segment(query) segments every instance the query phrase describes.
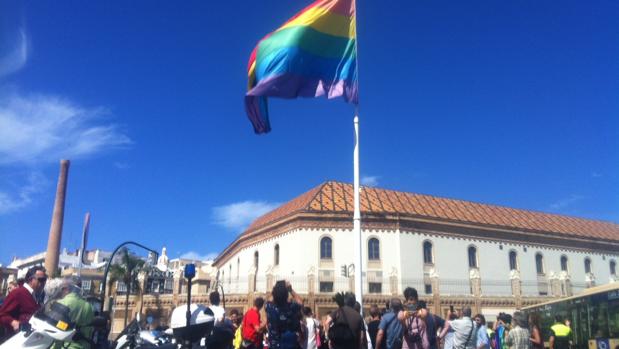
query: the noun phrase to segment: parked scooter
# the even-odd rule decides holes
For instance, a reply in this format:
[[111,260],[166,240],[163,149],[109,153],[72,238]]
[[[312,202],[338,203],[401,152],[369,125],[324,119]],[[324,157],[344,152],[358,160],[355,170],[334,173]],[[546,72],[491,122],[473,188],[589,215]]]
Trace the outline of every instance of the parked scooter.
[[[27,326],[22,326],[22,329],[1,345],[0,349],[20,349],[24,348],[33,349],[48,349],[55,341],[66,342],[71,341],[77,333],[75,326],[70,320],[70,309],[66,306],[54,301],[48,309],[40,311],[33,315]],[[98,327],[104,327],[107,323],[106,319],[99,318],[95,318],[89,326]],[[88,341],[90,339],[81,338]]]

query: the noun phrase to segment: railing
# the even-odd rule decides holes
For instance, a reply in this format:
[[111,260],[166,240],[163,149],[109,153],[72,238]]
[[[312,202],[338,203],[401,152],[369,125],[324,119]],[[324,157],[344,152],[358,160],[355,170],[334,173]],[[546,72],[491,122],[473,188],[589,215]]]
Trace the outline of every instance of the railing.
[[512,296],[513,294],[512,288],[512,284],[511,280],[487,280],[481,279],[481,295],[486,296]]

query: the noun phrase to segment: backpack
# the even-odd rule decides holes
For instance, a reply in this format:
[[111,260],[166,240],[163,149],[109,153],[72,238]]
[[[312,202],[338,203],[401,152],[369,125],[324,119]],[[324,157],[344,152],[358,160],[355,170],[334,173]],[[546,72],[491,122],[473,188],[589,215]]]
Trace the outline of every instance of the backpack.
[[355,348],[357,345],[357,339],[353,332],[350,328],[344,310],[339,309],[338,313],[344,320],[344,322],[338,321],[340,317],[336,315],[336,319],[333,319],[333,322],[328,331],[329,340],[335,348]]
[[281,308],[274,305],[268,305],[266,310],[269,321],[269,332],[270,340],[277,341],[280,349],[294,349],[302,347],[306,338],[303,334],[301,324],[300,314],[294,308],[290,303],[287,307]]

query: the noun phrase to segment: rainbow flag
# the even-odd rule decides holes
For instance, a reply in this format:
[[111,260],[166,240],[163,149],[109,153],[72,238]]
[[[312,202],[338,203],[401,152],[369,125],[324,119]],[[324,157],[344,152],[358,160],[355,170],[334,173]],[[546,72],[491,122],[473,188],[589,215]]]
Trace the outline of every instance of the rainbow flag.
[[267,97],[293,98],[299,97],[316,97],[325,95],[329,99],[342,96],[347,102],[358,103],[358,76],[357,71],[355,0],[318,0],[301,11],[282,26],[259,41],[251,54],[248,65],[248,91],[245,97],[246,112],[257,134],[270,132],[270,127],[267,104]]

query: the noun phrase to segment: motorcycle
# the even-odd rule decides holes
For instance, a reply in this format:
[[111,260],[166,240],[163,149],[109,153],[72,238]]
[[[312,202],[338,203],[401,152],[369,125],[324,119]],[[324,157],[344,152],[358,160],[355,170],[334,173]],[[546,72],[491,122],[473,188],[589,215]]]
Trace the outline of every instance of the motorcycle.
[[[70,320],[70,310],[67,306],[54,302],[48,307],[34,314],[27,324],[23,326],[18,333],[14,335],[1,345],[0,349],[19,349],[23,348],[34,349],[48,349],[55,341],[66,342],[76,339],[76,333],[79,337],[79,330]],[[98,327],[105,327],[107,324],[107,320],[103,318],[96,318],[87,326]],[[81,337],[80,340],[91,341],[90,339]]]
[[206,340],[213,330],[214,320],[214,314],[210,309],[201,305],[191,304],[190,309],[191,315],[189,328],[186,325],[186,314],[187,306],[179,306],[173,310],[171,318],[171,328],[166,331],[151,331],[142,329],[140,325],[140,314],[121,332],[114,343],[113,348],[118,349],[148,349],[152,348],[167,349],[175,349],[182,345],[186,348],[204,348]]

